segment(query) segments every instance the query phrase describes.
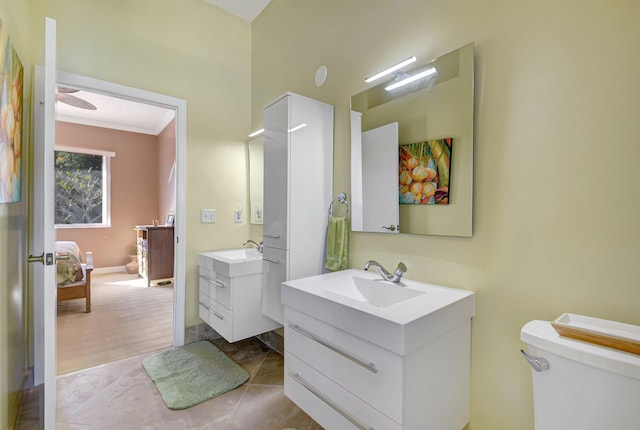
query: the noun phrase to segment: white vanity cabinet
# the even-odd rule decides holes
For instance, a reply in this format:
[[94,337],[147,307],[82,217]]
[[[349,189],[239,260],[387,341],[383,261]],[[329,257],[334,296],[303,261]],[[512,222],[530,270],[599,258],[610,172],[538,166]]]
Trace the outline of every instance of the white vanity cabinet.
[[262,259],[256,258],[249,260],[232,260],[225,258],[223,254],[216,252],[206,252],[198,255],[199,269],[199,317],[229,342],[237,341],[278,328],[279,324],[263,315],[261,307],[262,281]]
[[[353,278],[371,280],[369,287],[382,282],[376,275],[351,269],[282,283],[282,297],[285,307],[285,394],[324,428],[328,430],[414,430],[418,429],[461,430],[469,421],[471,321],[474,311],[474,293],[403,280],[403,287],[387,283],[384,287],[423,293],[408,299],[399,298],[392,305],[370,304],[376,300],[367,294],[367,285],[350,283]],[[363,296],[349,294],[350,285]]]
[[325,234],[329,207],[332,197],[333,155],[333,106],[293,93],[287,93],[264,109],[264,216],[263,220],[264,266],[263,303],[262,307],[264,314],[276,321],[283,323],[283,307],[281,301],[280,285],[283,281],[322,273]]

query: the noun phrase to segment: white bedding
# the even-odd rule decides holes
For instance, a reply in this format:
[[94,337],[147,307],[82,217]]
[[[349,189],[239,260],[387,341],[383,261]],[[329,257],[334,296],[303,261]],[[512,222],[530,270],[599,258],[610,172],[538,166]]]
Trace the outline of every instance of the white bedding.
[[58,259],[56,264],[57,266],[57,285],[62,286],[80,281],[84,278],[84,268],[82,263],[81,252],[76,242],[72,241],[55,241],[56,256],[68,255],[70,259]]

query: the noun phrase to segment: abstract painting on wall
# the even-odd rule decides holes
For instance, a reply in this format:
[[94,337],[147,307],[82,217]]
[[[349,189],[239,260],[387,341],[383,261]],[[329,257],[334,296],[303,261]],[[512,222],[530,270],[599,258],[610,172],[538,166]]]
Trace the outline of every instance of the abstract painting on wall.
[[0,19],[0,86],[0,203],[17,202],[21,199],[22,165],[22,134],[23,100],[23,66],[16,52],[11,43],[4,25]]
[[419,204],[424,205],[449,204],[449,187],[451,168],[451,159],[453,138],[446,138],[433,140],[402,145],[399,146],[399,204]]

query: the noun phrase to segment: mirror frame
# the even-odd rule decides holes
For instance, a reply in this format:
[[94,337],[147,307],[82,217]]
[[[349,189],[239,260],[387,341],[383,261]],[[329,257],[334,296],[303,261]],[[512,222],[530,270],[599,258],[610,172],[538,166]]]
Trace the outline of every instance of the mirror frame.
[[[354,218],[366,216],[367,198],[379,198],[378,190],[367,190],[357,169],[367,169],[362,165],[363,155],[355,153],[357,145],[355,139],[364,132],[397,121],[400,125],[398,145],[453,137],[451,160],[451,180],[449,186],[449,205],[400,204],[397,185],[395,200],[400,215],[399,232],[409,234],[472,237],[473,228],[474,90],[474,44],[470,43],[427,63],[416,66],[405,73],[411,74],[423,69],[435,67],[437,71],[436,75],[392,92],[383,89],[395,80],[393,79],[368,89],[351,97],[351,131],[352,143],[351,166],[351,196]],[[361,113],[361,128],[353,119],[355,114]],[[373,230],[357,229],[357,222],[353,231],[375,232]],[[398,158],[391,161],[398,170]]]
[[264,190],[264,142],[264,138],[261,134],[261,136],[254,138],[248,142],[249,186],[250,224],[263,224],[263,214],[264,202],[263,198]]

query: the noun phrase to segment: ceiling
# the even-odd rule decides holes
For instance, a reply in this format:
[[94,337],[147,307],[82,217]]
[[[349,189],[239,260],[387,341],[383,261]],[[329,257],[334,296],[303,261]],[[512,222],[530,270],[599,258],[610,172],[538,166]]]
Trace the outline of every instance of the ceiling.
[[224,10],[227,12],[239,17],[250,23],[260,14],[265,7],[269,4],[270,0],[204,0],[205,2]]
[[[59,121],[108,128],[153,135],[158,135],[175,116],[175,111],[167,109],[101,94],[81,90],[73,93],[73,96],[86,100],[96,106],[97,110],[88,110],[74,107],[61,102],[56,103],[56,119]],[[240,18],[250,23],[261,13],[271,0],[203,0],[208,3]]]
[[94,110],[90,110],[74,107],[59,101],[56,104],[56,120],[60,121],[120,130],[153,135],[158,135],[169,123],[175,116],[174,110],[101,94],[80,90],[72,95],[91,103],[98,108]]

